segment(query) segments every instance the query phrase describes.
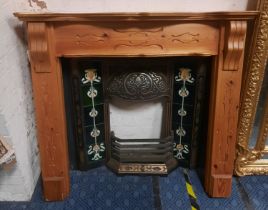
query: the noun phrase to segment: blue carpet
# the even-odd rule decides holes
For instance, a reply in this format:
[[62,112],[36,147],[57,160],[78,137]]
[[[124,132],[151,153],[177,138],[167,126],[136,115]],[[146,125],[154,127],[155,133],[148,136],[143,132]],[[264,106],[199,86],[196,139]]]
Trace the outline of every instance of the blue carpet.
[[[0,202],[0,210],[92,210],[155,210],[190,210],[190,204],[185,185],[185,181],[182,169],[178,168],[167,176],[158,177],[146,176],[117,176],[105,167],[101,167],[96,169],[85,172],[75,171],[71,171],[71,192],[69,197],[65,200],[61,202],[44,202],[42,198],[41,182],[38,182],[35,192],[30,202]],[[226,199],[212,199],[207,196],[197,175],[194,170],[189,170],[189,176],[197,196],[198,203],[202,210],[233,210],[253,209],[258,210],[268,210],[268,176],[250,176],[237,179],[233,179],[232,195]],[[250,203],[249,206],[245,201],[245,196],[241,191],[241,187]],[[155,194],[159,191],[159,195]],[[160,199],[156,201],[160,196]]]
[[131,209],[135,210],[154,209],[152,178],[151,176],[117,176],[105,167],[95,169],[86,172],[74,171],[71,172],[71,192],[69,197],[64,202],[44,202],[42,199],[42,191],[39,183],[31,201],[32,202],[0,202],[0,209],[7,210],[33,209],[40,210],[46,209],[61,210],[90,210],[88,209],[97,210],[122,210]]
[[238,209],[243,210],[241,209],[246,209],[246,207],[240,194],[237,188],[236,181],[233,177],[232,183],[233,181],[232,188],[232,192],[230,197],[228,198],[212,198],[208,197],[203,188],[202,184],[199,179],[195,171],[191,170],[189,173],[190,179],[192,182],[192,184],[196,193],[197,199],[198,197],[198,202],[202,210],[230,210]]
[[178,168],[165,177],[160,177],[159,186],[160,184],[160,195],[161,199],[162,207],[163,210],[173,210],[177,209],[182,210],[180,209],[186,210],[191,209],[190,202],[186,189],[185,185],[185,181],[182,169]]
[[252,203],[255,210],[268,210],[268,176],[247,176],[239,178],[239,181],[242,185],[248,195],[251,202]]
[[[131,208],[134,210],[151,209],[153,208],[152,187],[152,181],[150,176],[145,177],[137,176],[117,176],[113,173],[108,170],[104,167],[88,172],[73,172],[71,177],[72,185],[72,191],[70,196],[65,202],[64,209],[73,209],[82,210],[90,208],[96,210],[108,209],[119,210],[123,210]],[[89,175],[85,176],[86,173]]]

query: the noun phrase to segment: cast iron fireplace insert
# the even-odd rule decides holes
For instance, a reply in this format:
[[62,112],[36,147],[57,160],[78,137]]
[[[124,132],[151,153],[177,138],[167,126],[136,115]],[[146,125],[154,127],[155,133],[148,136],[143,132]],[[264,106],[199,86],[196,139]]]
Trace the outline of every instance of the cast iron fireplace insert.
[[[208,105],[209,70],[211,65],[209,57],[193,57],[143,58],[116,58],[111,59],[101,58],[89,59],[85,58],[81,59],[75,58],[62,60],[65,91],[66,114],[68,125],[69,151],[71,168],[85,170],[96,167],[105,163],[114,171],[121,174],[143,173],[148,174],[166,174],[177,166],[191,167],[204,166],[203,152],[205,153]],[[121,139],[110,127],[110,105],[114,100],[131,103],[157,101],[161,102],[163,108],[160,137],[155,139]]]

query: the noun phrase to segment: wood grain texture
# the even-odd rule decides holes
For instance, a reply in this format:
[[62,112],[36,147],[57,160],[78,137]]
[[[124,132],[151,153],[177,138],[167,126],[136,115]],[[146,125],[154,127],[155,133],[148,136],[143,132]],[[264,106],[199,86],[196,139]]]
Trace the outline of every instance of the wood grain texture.
[[244,21],[230,21],[227,26],[226,29],[226,33],[228,34],[225,46],[224,55],[224,65],[223,69],[226,71],[234,71],[238,70],[240,58],[244,50],[245,40],[245,35],[247,28],[247,23]]
[[49,72],[50,70],[49,48],[48,45],[48,36],[45,23],[32,23],[28,25],[28,33],[31,38],[29,40],[29,53],[33,70],[36,72]]
[[[222,27],[221,32],[221,39],[219,55],[215,60],[214,71],[212,75],[212,80],[211,89],[213,89],[211,96],[210,105],[207,156],[206,165],[205,188],[209,195],[215,197],[225,197],[229,196],[231,192],[233,168],[234,168],[235,151],[235,147],[237,135],[237,129],[241,86],[241,81],[243,69],[243,54],[244,44],[241,43],[242,52],[242,56],[236,58],[235,63],[237,63],[237,67],[236,71],[230,71],[230,69],[225,69],[224,66],[228,57],[224,56],[221,49],[224,49],[229,43],[224,42],[225,39],[229,40],[230,36],[233,36],[227,28]],[[246,23],[238,23],[243,25],[243,40],[245,40],[246,30],[245,31]],[[235,40],[240,39],[241,33],[236,33],[237,37],[232,38]]]
[[216,55],[218,51],[218,46],[213,43],[218,43],[218,31],[215,24],[207,22],[207,24],[191,23],[172,24],[167,22],[158,23],[150,22],[129,23],[121,22],[111,23],[107,22],[103,22],[97,25],[79,22],[79,23],[68,24],[64,23],[55,25],[56,54],[60,56],[78,56],[76,55],[86,56],[144,56],[197,55]]
[[248,20],[255,19],[259,13],[258,11],[244,11],[240,12],[215,12],[193,13],[175,13],[177,12],[171,13],[148,13],[144,12],[140,13],[35,13],[37,12],[29,13],[14,13],[14,15],[23,21],[41,22],[45,22],[49,21],[53,22],[62,21],[64,22],[69,21],[76,21],[74,22],[82,21],[91,22],[120,21],[124,21],[128,22],[137,21],[192,21],[200,20],[202,21],[217,20]]
[[188,13],[182,14],[129,14],[84,14],[15,14],[22,20],[34,22],[28,22],[29,45],[36,113],[38,136],[41,158],[41,164],[45,198],[49,200],[58,200],[63,199],[68,195],[70,182],[69,177],[64,100],[60,60],[60,56],[81,57],[92,56],[120,56],[124,57],[131,56],[172,56],[211,55],[214,62],[212,69],[210,107],[208,131],[208,139],[205,175],[205,189],[211,197],[226,197],[230,195],[231,189],[231,180],[233,172],[236,136],[241,85],[244,42],[247,20],[253,20],[258,13],[253,11],[243,13],[206,13],[192,14]]
[[[38,138],[41,161],[42,176],[44,184],[44,192],[46,200],[62,200],[69,194],[69,172],[67,148],[65,113],[61,69],[59,61],[55,56],[53,37],[53,26],[42,23],[28,23],[28,34],[30,49],[32,49],[32,43],[38,43],[39,41],[41,47],[34,47],[35,50],[31,52],[31,67],[34,98],[36,110],[36,114]],[[41,44],[39,38],[36,34],[42,34],[41,37],[45,35],[47,39],[44,44]],[[46,184],[47,180],[54,180],[50,184]],[[36,59],[40,55],[41,59]],[[39,33],[36,29],[40,29]]]

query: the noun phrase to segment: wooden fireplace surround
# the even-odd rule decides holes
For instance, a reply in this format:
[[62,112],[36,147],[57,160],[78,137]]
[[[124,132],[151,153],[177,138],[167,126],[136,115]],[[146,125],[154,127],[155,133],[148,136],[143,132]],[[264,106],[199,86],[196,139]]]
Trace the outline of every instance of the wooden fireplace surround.
[[258,16],[258,12],[234,12],[228,13],[220,12],[218,13],[182,13],[162,14],[158,13],[122,14],[68,14],[46,13],[42,14],[14,13],[20,20],[25,21],[27,26],[33,88],[35,103],[39,146],[41,158],[41,165],[43,185],[45,199],[49,201],[64,199],[69,194],[70,186],[68,154],[63,85],[60,57],[141,57],[146,56],[150,57],[175,56],[211,56],[213,61],[210,94],[210,105],[208,131],[208,140],[205,168],[205,190],[211,197],[226,197],[230,195],[235,153],[235,145],[237,134],[237,127],[245,42],[248,23],[254,21]]

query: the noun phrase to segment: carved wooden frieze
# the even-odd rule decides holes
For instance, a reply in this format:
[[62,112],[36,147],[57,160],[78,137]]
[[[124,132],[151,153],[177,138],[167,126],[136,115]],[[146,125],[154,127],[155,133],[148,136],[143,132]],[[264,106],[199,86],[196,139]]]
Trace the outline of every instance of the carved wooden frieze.
[[170,96],[170,91],[167,77],[163,74],[150,71],[148,72],[127,72],[119,74],[113,75],[108,85],[107,90],[108,95],[111,97],[115,96],[123,99],[130,100],[149,100],[166,96]]
[[102,23],[101,25],[87,24],[57,24],[55,27],[56,50],[59,55],[65,54],[73,55],[71,54],[108,55],[145,55],[159,55],[163,54],[168,55],[187,55],[191,54],[212,55],[216,55],[218,52],[218,45],[210,44],[218,42],[218,28],[212,24],[185,23],[181,24],[147,22],[131,23],[117,22],[115,23],[112,22],[108,23]]
[[225,44],[224,57],[224,65],[223,69],[227,71],[235,71],[239,69],[239,65],[244,48],[245,42],[246,33],[247,25],[246,21],[230,21],[227,26],[226,29],[227,37],[226,35],[227,40]]
[[172,42],[176,43],[177,42],[183,43],[185,44],[190,43],[199,42],[200,38],[200,34],[198,33],[185,32],[185,33],[174,35],[170,35],[173,37]]
[[50,72],[50,71],[49,48],[47,35],[48,36],[46,23],[41,23],[38,22],[34,23],[29,23],[28,26],[29,46],[29,53],[32,66],[33,70],[36,72]]

